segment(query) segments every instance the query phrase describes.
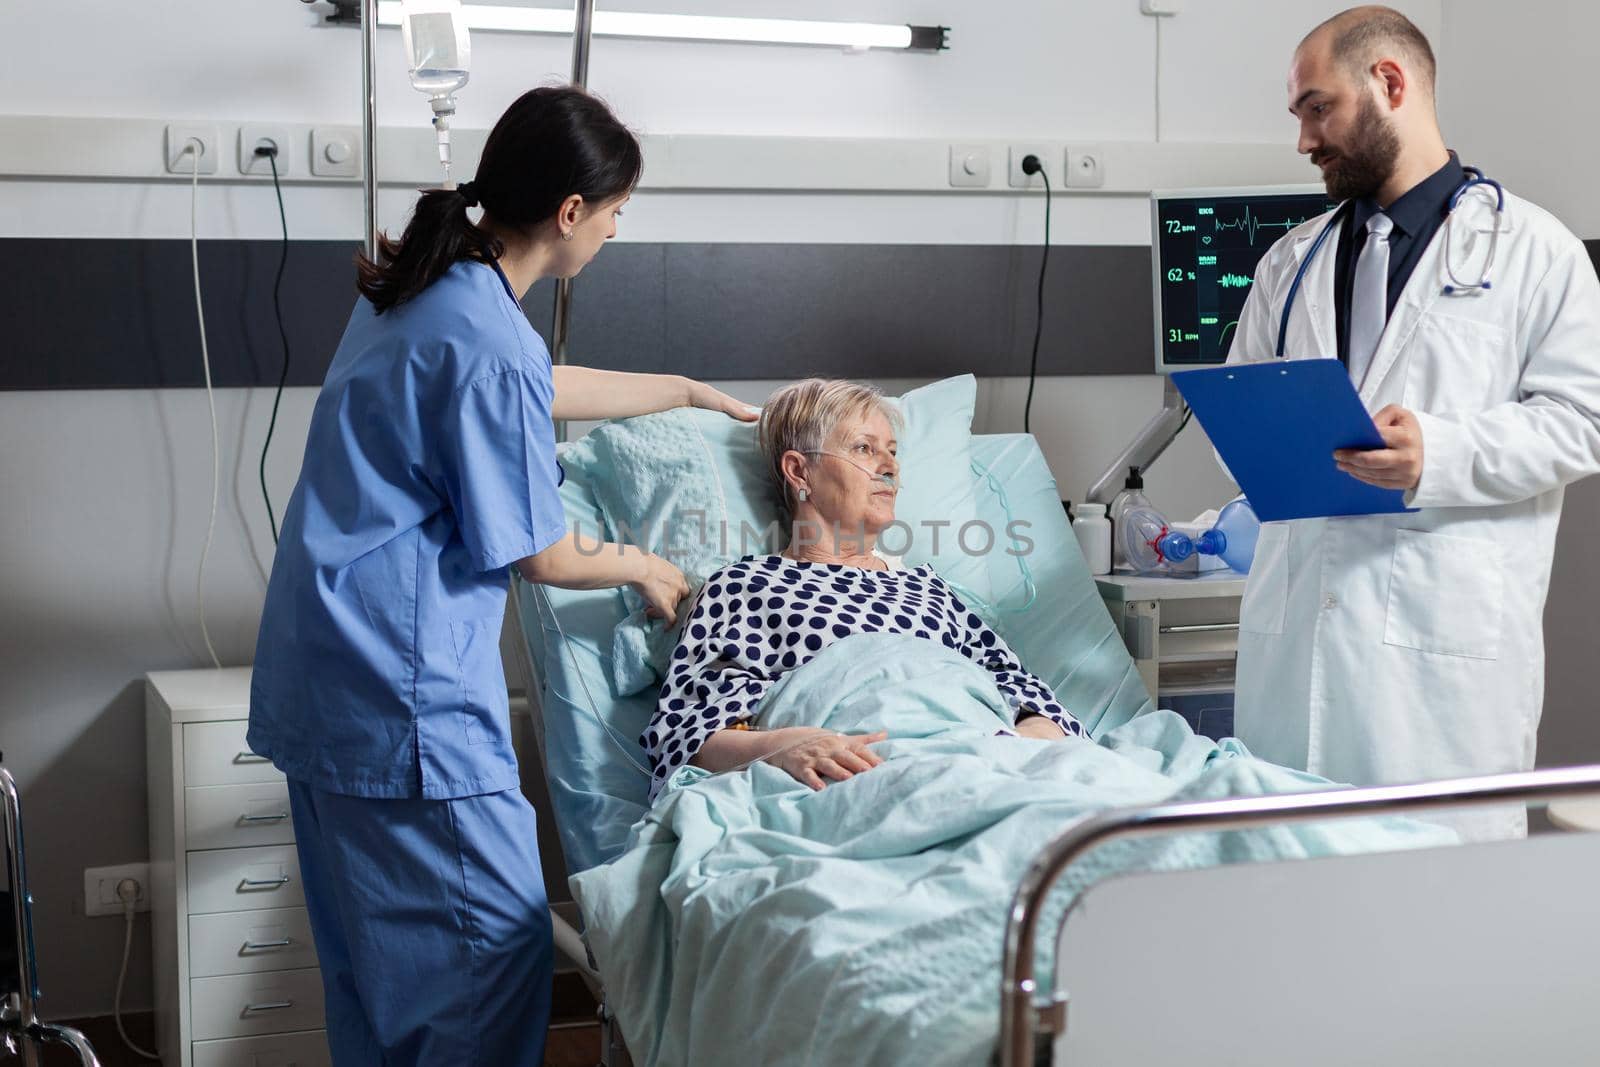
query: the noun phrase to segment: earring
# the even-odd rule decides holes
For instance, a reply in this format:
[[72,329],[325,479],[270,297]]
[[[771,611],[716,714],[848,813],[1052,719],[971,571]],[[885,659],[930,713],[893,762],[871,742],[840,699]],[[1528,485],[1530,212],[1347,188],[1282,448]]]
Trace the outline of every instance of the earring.
[[567,241],[571,241],[574,235],[572,231],[564,231],[561,236],[562,240]]
[[800,501],[806,501],[808,498],[808,491],[804,488],[798,489],[798,497]]

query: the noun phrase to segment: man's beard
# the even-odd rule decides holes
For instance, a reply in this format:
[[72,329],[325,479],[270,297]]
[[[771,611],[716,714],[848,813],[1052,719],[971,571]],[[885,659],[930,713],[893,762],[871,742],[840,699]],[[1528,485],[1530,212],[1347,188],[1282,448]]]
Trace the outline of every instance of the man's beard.
[[1340,201],[1371,196],[1392,176],[1400,150],[1400,140],[1392,126],[1380,112],[1376,103],[1370,96],[1363,95],[1348,145],[1345,149],[1313,153],[1313,163],[1319,163],[1329,156],[1333,156],[1333,165],[1324,171],[1324,181],[1329,197]]

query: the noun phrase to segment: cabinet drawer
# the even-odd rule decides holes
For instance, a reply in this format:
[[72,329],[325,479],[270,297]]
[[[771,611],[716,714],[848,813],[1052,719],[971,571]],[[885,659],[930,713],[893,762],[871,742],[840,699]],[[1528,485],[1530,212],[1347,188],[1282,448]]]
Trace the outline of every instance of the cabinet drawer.
[[319,968],[192,979],[190,984],[192,1035],[194,1041],[319,1029],[324,1025],[324,1002]]
[[183,742],[184,784],[188,786],[207,786],[284,781],[284,776],[267,760],[250,752],[246,744],[247,720],[188,724],[184,726]]
[[298,907],[191,915],[189,919],[190,975],[194,978],[315,967],[317,963],[306,908]]
[[297,854],[294,845],[287,845],[190,853],[187,857],[187,909],[190,914],[273,908],[304,907],[305,900]]
[[312,1031],[257,1037],[202,1041],[193,1043],[193,1067],[331,1067],[331,1058],[324,1031]]
[[185,788],[186,846],[192,850],[223,849],[245,846],[286,843],[294,840],[286,780],[275,783],[189,787]]

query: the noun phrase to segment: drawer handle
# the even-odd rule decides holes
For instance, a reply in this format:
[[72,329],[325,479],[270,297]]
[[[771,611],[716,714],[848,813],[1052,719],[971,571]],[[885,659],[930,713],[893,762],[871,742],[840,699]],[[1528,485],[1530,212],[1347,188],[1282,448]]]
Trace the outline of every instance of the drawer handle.
[[247,750],[244,750],[237,753],[232,762],[235,764],[251,764],[270,763],[269,759]]
[[246,940],[241,947],[241,954],[255,951],[263,951],[290,947],[293,943],[293,937],[285,937],[277,940],[260,942]]
[[1159,631],[1162,635],[1171,634],[1236,632],[1239,630],[1239,624],[1236,622],[1225,623],[1197,624],[1162,626]]
[[292,1008],[295,1003],[291,1000],[246,1004],[242,1014],[282,1010]]
[[241,823],[257,823],[280,822],[289,818],[289,812],[285,811],[269,815],[242,815],[238,818]]
[[274,879],[254,879],[246,878],[241,881],[239,888],[241,890],[275,889],[287,884],[291,880],[287,874]]

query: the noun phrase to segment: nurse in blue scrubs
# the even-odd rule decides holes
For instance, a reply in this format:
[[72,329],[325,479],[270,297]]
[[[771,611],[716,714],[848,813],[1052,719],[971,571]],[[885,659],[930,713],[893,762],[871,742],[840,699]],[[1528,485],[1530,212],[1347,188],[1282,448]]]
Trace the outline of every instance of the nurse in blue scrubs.
[[255,661],[248,742],[287,774],[304,889],[325,987],[328,1037],[337,1067],[536,1067],[542,1060],[552,981],[552,944],[532,809],[520,792],[498,642],[512,566],[528,580],[568,588],[634,587],[656,614],[670,619],[687,587],[672,564],[633,547],[576,545],[559,503],[553,420],[623,417],[689,404],[748,419],[756,413],[714,389],[680,377],[555,367],[518,303],[538,278],[575,276],[609,238],[643,168],[639,143],[603,104],[577,88],[534,89],[515,102],[491,130],[475,179],[454,190],[426,190],[400,240],[382,239],[378,261],[358,260],[358,299],[314,410],[299,482],[287,508],[266,598]]

